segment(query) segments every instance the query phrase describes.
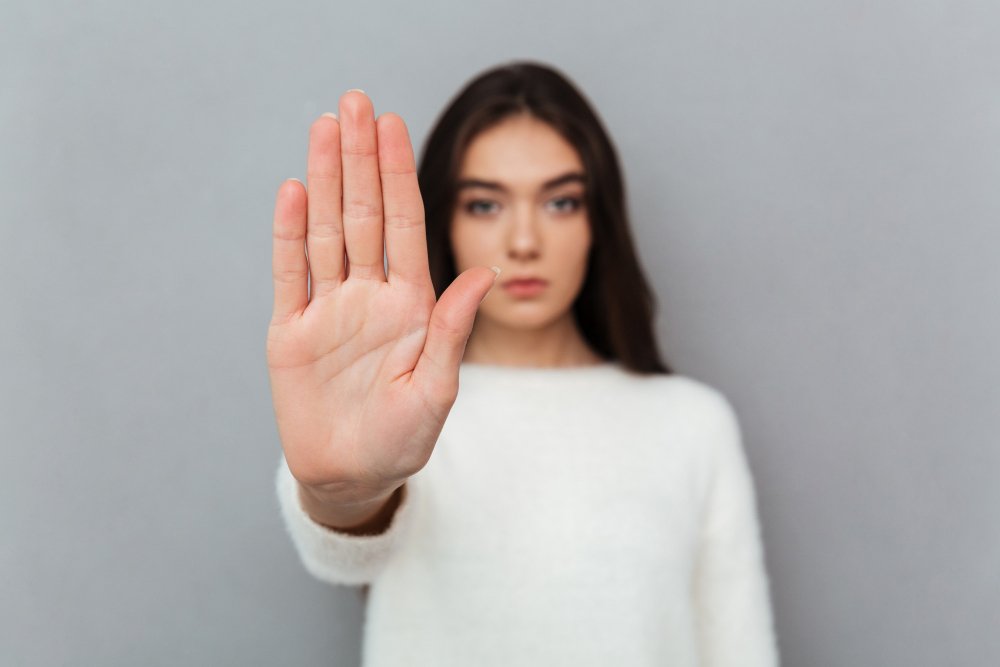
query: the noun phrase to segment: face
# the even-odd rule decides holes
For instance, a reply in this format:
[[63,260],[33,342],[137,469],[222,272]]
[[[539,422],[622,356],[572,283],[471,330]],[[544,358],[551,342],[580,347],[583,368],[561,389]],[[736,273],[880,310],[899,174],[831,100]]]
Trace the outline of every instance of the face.
[[[478,134],[467,147],[459,172],[459,189],[450,232],[450,238],[458,274],[473,266],[499,266],[503,272],[481,305],[477,316],[514,328],[535,328],[567,316],[584,280],[591,237],[584,197],[584,168],[576,149],[546,123],[526,114],[510,117]],[[510,281],[521,278],[541,279],[542,283],[515,285]]]

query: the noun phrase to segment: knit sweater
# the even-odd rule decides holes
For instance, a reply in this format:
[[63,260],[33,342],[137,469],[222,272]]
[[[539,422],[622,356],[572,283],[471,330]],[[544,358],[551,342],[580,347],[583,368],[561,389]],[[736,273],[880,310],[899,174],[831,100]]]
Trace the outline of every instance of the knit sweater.
[[314,522],[302,509],[293,479],[282,456],[276,477],[280,511],[297,554],[310,575],[334,585],[369,585],[362,646],[363,667],[436,666],[632,666],[773,667],[778,659],[754,488],[734,408],[719,390],[685,375],[635,375],[614,361],[595,366],[544,368],[465,363],[460,366],[459,393],[426,466],[406,481],[402,500],[386,532],[366,537],[336,532]]

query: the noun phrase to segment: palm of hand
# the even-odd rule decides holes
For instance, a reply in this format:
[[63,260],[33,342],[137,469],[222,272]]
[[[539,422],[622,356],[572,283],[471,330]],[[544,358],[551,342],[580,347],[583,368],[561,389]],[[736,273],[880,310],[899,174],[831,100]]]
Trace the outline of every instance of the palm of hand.
[[[340,120],[323,116],[311,127],[308,166],[308,193],[293,179],[280,187],[274,216],[274,308],[267,338],[267,360],[279,433],[290,469],[300,482],[320,489],[351,489],[361,496],[395,486],[426,464],[458,390],[458,368],[479,302],[493,284],[495,274],[484,266],[470,269],[457,278],[436,303],[428,265],[423,213],[410,141],[401,118],[391,113],[374,119],[370,100],[360,91],[347,93],[340,99]],[[383,242],[389,265],[388,275],[384,269]]]

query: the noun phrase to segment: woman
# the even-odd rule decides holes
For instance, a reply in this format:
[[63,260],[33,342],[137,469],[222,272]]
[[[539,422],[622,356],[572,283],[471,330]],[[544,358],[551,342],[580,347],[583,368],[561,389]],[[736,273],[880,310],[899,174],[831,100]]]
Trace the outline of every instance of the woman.
[[370,99],[357,89],[341,96],[338,116],[321,116],[310,129],[307,189],[290,179],[278,191],[274,224],[275,302],[266,353],[283,456],[278,469],[278,492],[288,531],[308,572],[329,583],[370,586],[362,654],[365,665],[643,665],[775,665],[777,660],[753,488],[734,411],[723,395],[704,383],[672,373],[659,357],[652,329],[653,298],[639,268],[626,221],[622,182],[613,147],[590,105],[563,75],[537,63],[515,63],[480,74],[452,101],[429,136],[418,175],[406,126],[395,113],[375,117]]

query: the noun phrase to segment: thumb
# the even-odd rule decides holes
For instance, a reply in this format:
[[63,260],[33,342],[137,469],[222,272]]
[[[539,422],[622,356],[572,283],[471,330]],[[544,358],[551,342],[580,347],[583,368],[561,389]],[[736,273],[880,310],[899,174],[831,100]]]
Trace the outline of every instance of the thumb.
[[475,267],[461,273],[444,292],[432,311],[423,351],[414,371],[419,380],[427,386],[449,386],[456,380],[467,342],[472,330],[479,305],[493,287],[500,273],[500,268]]

